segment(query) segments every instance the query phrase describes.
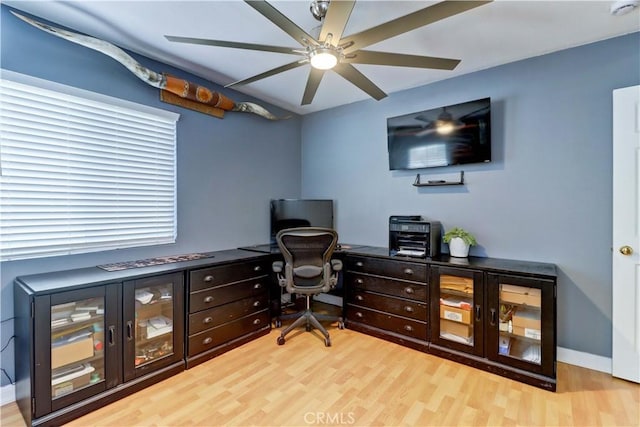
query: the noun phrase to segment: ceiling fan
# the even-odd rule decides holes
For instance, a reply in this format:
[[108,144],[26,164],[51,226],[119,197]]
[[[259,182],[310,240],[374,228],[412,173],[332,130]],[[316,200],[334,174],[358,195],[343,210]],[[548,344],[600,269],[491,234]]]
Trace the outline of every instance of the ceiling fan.
[[296,40],[303,48],[295,48],[258,44],[165,35],[169,41],[175,42],[281,53],[303,56],[303,59],[286,64],[245,79],[226,85],[226,87],[248,84],[311,63],[310,70],[301,104],[306,105],[311,103],[325,72],[331,69],[378,101],[387,96],[384,92],[351,64],[358,64],[386,65],[432,69],[453,70],[461,60],[454,59],[361,50],[368,46],[415,29],[483,5],[492,1],[469,1],[449,0],[438,3],[355,34],[343,37],[343,33],[356,1],[338,0],[315,0],[311,2],[310,10],[314,17],[322,22],[319,35],[314,37],[298,26],[266,1],[253,1],[245,0],[246,3]]

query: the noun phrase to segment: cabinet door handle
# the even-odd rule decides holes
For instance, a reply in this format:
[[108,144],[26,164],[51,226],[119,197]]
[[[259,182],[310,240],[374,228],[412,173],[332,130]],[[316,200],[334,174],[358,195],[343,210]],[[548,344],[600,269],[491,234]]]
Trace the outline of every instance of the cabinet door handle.
[[204,339],[203,342],[204,345],[208,345],[209,344],[213,341],[211,337],[208,337]]
[[255,325],[259,325],[261,322],[262,321],[258,318],[254,320],[253,323]]
[[358,318],[362,318],[364,317],[362,313],[360,312],[356,312],[355,315]]
[[262,271],[262,267],[259,265],[257,266],[255,266],[254,269],[255,272],[259,272]]
[[262,284],[261,283],[257,283],[255,284],[254,284],[253,288],[257,290],[257,289],[261,289],[262,288]]
[[356,295],[355,299],[359,301],[363,301],[364,299],[365,298],[361,295]]
[[203,282],[211,282],[215,279],[214,278],[212,275],[208,275],[206,276],[205,276],[203,280],[205,281]]
[[356,281],[356,283],[361,285],[362,284],[364,283],[364,280],[360,278],[357,278]]
[[213,302],[214,298],[212,296],[209,296],[205,297],[203,301],[206,303],[210,303]]
[[363,262],[359,261],[357,263],[356,261],[356,266],[359,267],[363,267],[364,263],[363,265]]
[[404,328],[405,331],[409,332],[413,331],[413,327],[410,325],[405,325]]
[[414,273],[414,271],[410,268],[406,268],[405,270],[404,268],[404,273],[408,275],[413,275]]
[[409,287],[406,287],[405,290],[406,293],[409,294],[413,294],[414,292],[413,288]]
[[409,306],[405,306],[404,309],[406,312],[411,313],[414,311],[413,307]]
[[253,303],[253,307],[259,307],[261,306],[261,302],[258,300]]
[[131,341],[133,338],[133,323],[130,319],[126,324],[127,328],[127,340]]
[[213,318],[211,317],[206,317],[203,321],[204,324],[208,324],[212,322],[213,320]]
[[491,308],[490,311],[490,324],[491,326],[495,326],[496,324],[496,310],[493,308]]
[[481,319],[481,307],[479,304],[475,306],[475,319],[476,321],[480,321]]
[[108,345],[110,346],[114,346],[115,344],[115,327],[114,325],[110,325],[108,329]]

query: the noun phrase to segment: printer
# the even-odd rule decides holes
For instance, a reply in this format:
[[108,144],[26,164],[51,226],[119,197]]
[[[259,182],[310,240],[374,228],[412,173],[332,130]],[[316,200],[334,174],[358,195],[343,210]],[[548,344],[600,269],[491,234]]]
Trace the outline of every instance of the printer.
[[426,219],[419,215],[403,216],[394,215],[389,217],[389,256],[404,256],[420,258],[430,258],[440,255],[441,226],[440,222]]

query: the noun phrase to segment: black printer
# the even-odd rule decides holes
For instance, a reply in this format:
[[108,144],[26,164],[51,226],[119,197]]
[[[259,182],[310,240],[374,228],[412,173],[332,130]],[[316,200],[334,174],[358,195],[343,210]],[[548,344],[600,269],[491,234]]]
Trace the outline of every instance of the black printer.
[[389,221],[389,256],[406,256],[420,258],[434,257],[440,255],[441,226],[440,222],[436,221],[423,219],[423,216],[414,215],[410,216],[390,216]]

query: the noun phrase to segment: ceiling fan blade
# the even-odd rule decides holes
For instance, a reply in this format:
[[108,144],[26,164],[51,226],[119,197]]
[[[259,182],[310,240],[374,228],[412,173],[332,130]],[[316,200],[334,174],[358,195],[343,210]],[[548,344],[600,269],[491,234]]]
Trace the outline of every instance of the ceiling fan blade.
[[254,76],[246,79],[241,80],[225,85],[225,87],[229,87],[248,84],[283,72],[293,69],[306,64],[305,60],[299,60],[273,69]]
[[355,4],[355,1],[350,1],[332,0],[329,5],[319,37],[319,40],[324,42],[329,34],[332,34],[331,43],[333,46],[337,46],[341,38],[351,13]]
[[172,42],[222,47],[233,48],[262,51],[281,53],[289,54],[304,55],[304,53],[298,50],[300,49],[284,47],[258,44],[226,41],[206,39],[185,37],[165,35],[166,39]]
[[320,44],[314,38],[290,20],[275,8],[265,1],[253,1],[245,0],[246,3],[288,34],[302,45],[305,46],[310,45],[317,46]]
[[447,70],[453,70],[462,61],[455,59],[412,55],[360,50],[350,54],[354,57],[345,57],[340,61],[344,63],[352,63],[410,67]]
[[344,78],[352,83],[375,99],[379,100],[384,98],[388,95],[385,93],[366,77],[350,64],[340,63],[332,69]]
[[379,25],[342,39],[340,44],[344,47],[344,53],[347,54],[362,48],[415,29],[461,13],[486,4],[493,0],[473,0],[469,1],[447,0]]
[[317,68],[310,67],[310,71],[305,90],[302,100],[301,105],[307,105],[311,103],[315,95],[319,85],[324,75],[325,70],[315,69]]

